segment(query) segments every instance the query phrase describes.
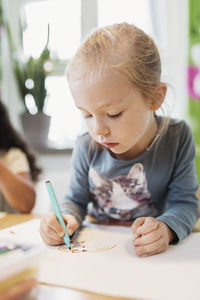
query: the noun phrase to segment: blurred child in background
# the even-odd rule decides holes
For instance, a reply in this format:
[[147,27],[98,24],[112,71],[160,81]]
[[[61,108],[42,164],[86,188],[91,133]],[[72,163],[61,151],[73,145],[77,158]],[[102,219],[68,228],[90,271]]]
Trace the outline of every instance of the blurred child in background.
[[36,165],[34,155],[30,151],[27,145],[20,136],[14,128],[11,123],[9,119],[8,113],[4,104],[0,100],[0,211],[15,213],[19,212],[28,213],[31,211],[35,203],[36,194],[34,188],[34,182],[37,181],[40,170]]

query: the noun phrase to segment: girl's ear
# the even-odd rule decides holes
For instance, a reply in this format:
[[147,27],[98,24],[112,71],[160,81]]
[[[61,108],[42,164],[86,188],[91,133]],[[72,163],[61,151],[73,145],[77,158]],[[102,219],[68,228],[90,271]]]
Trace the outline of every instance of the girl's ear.
[[155,111],[160,108],[162,104],[164,101],[167,91],[167,85],[164,83],[160,83],[155,89],[153,95],[153,96],[150,102],[150,109],[153,111]]

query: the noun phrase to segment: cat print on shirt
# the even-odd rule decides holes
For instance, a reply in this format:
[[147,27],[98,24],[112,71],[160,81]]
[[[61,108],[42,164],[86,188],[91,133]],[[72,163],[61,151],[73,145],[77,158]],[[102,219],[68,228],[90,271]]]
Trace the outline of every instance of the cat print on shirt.
[[89,175],[95,186],[90,192],[91,192],[93,203],[93,213],[96,217],[105,219],[110,218],[117,220],[128,221],[133,221],[136,217],[143,216],[157,216],[158,214],[155,204],[151,200],[151,196],[148,190],[147,186],[147,182],[145,174],[143,165],[140,163],[138,163],[133,165],[128,174],[124,175],[121,175],[111,179],[105,179],[98,174],[94,168],[90,168]]

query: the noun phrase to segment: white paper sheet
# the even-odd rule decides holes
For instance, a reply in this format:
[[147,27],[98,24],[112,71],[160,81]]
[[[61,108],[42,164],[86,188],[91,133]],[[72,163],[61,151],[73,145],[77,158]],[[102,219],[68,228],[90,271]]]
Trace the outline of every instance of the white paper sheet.
[[[58,285],[103,294],[120,297],[162,300],[200,300],[200,294],[199,284],[200,276],[200,233],[193,233],[181,243],[175,246],[170,246],[168,250],[161,254],[144,258],[139,258],[133,253],[132,236],[130,228],[114,226],[102,226],[92,225],[88,228],[84,229],[81,235],[81,239],[92,240],[101,239],[102,243],[108,239],[117,246],[109,250],[89,253],[66,253],[58,250],[57,247],[46,247],[46,252],[41,261],[40,267],[39,278],[40,282]],[[34,220],[5,229],[0,231],[0,237],[12,237],[12,239],[32,243],[42,243],[39,233],[39,220]],[[11,235],[10,231],[14,232]]]

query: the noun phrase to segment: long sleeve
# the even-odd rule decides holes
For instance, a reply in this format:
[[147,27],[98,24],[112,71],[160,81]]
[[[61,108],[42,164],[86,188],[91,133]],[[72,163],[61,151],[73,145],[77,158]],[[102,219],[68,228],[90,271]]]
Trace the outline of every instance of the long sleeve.
[[70,214],[76,217],[80,226],[86,214],[87,210],[87,205],[90,199],[90,196],[88,180],[88,171],[89,167],[88,156],[88,150],[87,143],[84,139],[84,135],[83,137],[78,138],[75,145],[72,157],[72,163],[70,175],[70,182],[65,195],[60,204],[62,212],[68,214]]
[[190,129],[186,124],[185,128],[184,133],[181,137],[177,153],[176,161],[169,185],[168,200],[168,208],[158,219],[164,222],[176,233],[177,237],[177,241],[184,239],[192,230],[197,220],[198,216],[198,196],[197,198],[198,185],[196,175],[194,159],[195,159],[195,152],[193,139],[192,134]]

